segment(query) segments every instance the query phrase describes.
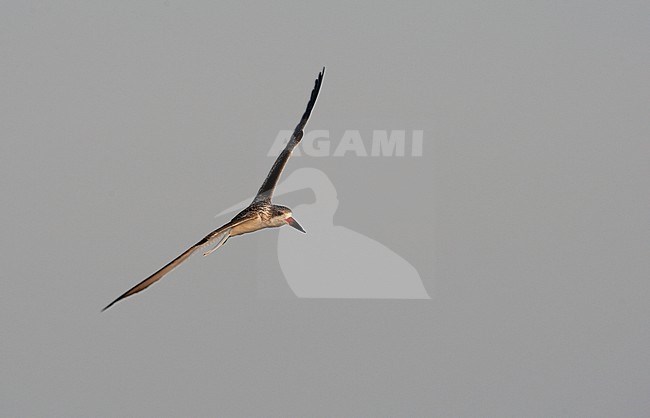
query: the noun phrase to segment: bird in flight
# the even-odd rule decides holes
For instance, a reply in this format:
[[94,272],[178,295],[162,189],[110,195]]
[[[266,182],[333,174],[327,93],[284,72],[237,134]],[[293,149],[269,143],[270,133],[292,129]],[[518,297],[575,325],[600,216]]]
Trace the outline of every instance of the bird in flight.
[[207,256],[226,243],[229,238],[235,236],[257,231],[262,229],[279,227],[287,224],[304,233],[305,231],[299,223],[293,218],[291,209],[284,206],[272,204],[271,199],[278,180],[293,150],[302,139],[305,127],[315,104],[322,84],[325,68],[323,68],[315,82],[307,107],[301,119],[284,149],[277,158],[267,176],[250,205],[239,213],[229,222],[210,233],[159,270],[121,295],[102,310],[104,311],[116,303],[147,288],[159,280],[190,257],[194,253],[201,248],[207,248],[203,255]]

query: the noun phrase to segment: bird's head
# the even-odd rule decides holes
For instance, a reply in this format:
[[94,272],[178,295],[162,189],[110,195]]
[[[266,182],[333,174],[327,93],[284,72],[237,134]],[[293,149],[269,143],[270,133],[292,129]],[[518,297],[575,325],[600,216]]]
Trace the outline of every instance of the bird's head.
[[304,233],[306,232],[302,227],[292,216],[292,212],[290,208],[283,206],[277,205],[272,206],[273,213],[272,214],[272,218],[276,226],[281,226],[285,224],[289,224],[291,226]]

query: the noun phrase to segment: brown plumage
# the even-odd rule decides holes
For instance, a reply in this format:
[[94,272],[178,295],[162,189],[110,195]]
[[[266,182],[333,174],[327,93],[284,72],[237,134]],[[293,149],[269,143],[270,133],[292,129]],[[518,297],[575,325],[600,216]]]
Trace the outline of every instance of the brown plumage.
[[173,260],[144,280],[127,291],[105,307],[102,311],[106,310],[119,301],[145,289],[163,277],[187,259],[200,248],[215,245],[212,249],[206,251],[203,255],[208,255],[223,245],[231,237],[256,231],[261,229],[278,227],[287,224],[303,232],[306,232],[293,217],[289,208],[271,203],[272,195],[282,172],[293,150],[302,138],[305,126],[317,99],[323,79],[325,68],[323,68],[315,82],[307,107],[284,150],[279,155],[253,201],[250,205],[235,216],[231,221],[210,233]]

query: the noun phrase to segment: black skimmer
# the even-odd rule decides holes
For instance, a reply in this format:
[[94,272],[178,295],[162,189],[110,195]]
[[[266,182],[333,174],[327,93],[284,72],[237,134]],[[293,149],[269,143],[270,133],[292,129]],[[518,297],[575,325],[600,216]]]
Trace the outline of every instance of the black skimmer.
[[305,231],[299,223],[293,218],[291,208],[272,204],[271,200],[274,190],[282,172],[294,149],[303,137],[304,129],[315,104],[322,84],[325,68],[323,68],[315,82],[307,107],[285,148],[277,158],[267,176],[250,205],[240,212],[229,222],[210,233],[166,265],[141,282],[130,289],[108,305],[101,311],[104,311],[116,303],[147,288],[160,279],[190,257],[198,249],[215,245],[204,253],[205,257],[224,245],[230,237],[257,231],[262,229],[279,227],[287,224],[304,233]]

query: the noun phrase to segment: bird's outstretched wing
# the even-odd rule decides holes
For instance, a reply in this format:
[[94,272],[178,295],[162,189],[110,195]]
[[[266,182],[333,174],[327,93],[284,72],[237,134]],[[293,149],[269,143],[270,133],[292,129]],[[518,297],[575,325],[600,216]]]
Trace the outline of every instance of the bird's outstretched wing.
[[231,229],[236,226],[251,219],[257,214],[251,214],[251,216],[235,219],[212,232],[160,269],[147,278],[130,289],[104,308],[102,312],[106,310],[116,303],[147,288],[151,285],[159,280],[186,260],[197,250],[202,247],[208,246],[216,241],[218,246],[204,254],[206,255],[212,252],[217,248],[224,244],[228,237]]
[[279,155],[253,201],[253,202],[266,201],[270,201],[275,187],[284,168],[293,150],[303,137],[303,131],[315,104],[322,84],[323,77],[326,69],[323,67],[316,80],[306,109],[300,121],[296,127],[290,139],[285,148]]

